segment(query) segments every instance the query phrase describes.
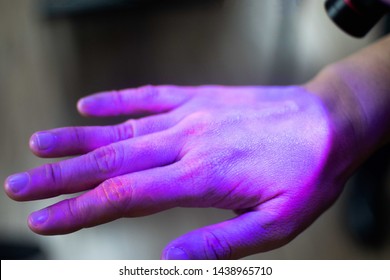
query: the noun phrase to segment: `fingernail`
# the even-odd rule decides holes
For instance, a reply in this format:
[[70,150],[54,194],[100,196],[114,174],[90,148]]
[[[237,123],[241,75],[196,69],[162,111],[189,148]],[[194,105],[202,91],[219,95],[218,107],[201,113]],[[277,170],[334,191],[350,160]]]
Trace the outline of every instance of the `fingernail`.
[[30,224],[35,227],[39,226],[46,222],[49,216],[49,211],[46,209],[42,209],[42,210],[32,213],[29,218]]
[[190,260],[189,256],[187,255],[185,251],[179,248],[172,247],[166,252],[165,257],[166,260]]
[[92,99],[88,97],[83,97],[85,98],[80,99],[77,104],[77,109],[78,107],[79,111],[82,111],[88,108],[88,106],[92,103]]
[[54,146],[54,136],[52,133],[44,132],[39,132],[34,135],[31,140],[31,143],[30,143],[32,147],[35,147],[40,150],[46,150]]
[[25,173],[16,174],[11,176],[7,178],[6,183],[6,188],[15,194],[18,193],[28,185],[30,178],[29,174],[25,172]]

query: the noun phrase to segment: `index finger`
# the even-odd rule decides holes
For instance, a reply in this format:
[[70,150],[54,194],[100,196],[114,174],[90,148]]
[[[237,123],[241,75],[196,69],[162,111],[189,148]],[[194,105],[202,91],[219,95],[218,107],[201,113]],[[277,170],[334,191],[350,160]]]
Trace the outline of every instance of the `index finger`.
[[154,114],[172,110],[189,100],[193,92],[193,87],[163,86],[152,86],[150,85],[137,88],[111,91],[99,93],[80,99],[77,106],[80,113],[87,116],[106,116],[129,115],[146,113],[149,114]]

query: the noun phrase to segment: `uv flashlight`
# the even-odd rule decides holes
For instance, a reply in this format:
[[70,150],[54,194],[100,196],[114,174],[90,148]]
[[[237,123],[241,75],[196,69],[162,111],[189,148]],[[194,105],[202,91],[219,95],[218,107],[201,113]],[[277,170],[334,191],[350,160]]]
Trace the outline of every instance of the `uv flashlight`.
[[390,6],[385,4],[380,0],[327,0],[325,3],[325,8],[329,16],[339,28],[352,36],[360,38],[365,36],[377,23],[386,13],[390,12]]

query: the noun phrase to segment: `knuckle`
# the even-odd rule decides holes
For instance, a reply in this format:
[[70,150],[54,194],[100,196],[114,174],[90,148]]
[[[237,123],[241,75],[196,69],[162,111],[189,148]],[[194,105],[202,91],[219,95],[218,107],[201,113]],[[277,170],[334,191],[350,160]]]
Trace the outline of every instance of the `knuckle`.
[[203,157],[204,158],[189,158],[183,162],[178,170],[178,179],[183,182],[182,185],[189,187],[186,191],[190,196],[190,200],[199,199],[196,204],[202,203],[202,206],[207,207],[212,205],[214,201],[217,197],[217,191],[211,181],[213,177],[209,175],[212,174],[211,169],[215,167],[210,166],[211,164],[207,159]]
[[121,213],[125,213],[131,207],[133,188],[132,184],[128,182],[124,183],[120,178],[112,178],[103,182],[100,187],[100,192],[102,199],[106,202],[105,204],[109,206],[113,210]]
[[202,172],[201,167],[198,161],[197,161],[190,158],[184,161],[183,161],[179,169],[178,168],[180,178],[186,180],[190,180],[192,184],[196,182],[196,180],[201,173]]
[[114,130],[114,139],[113,139],[115,142],[125,140],[133,137],[134,135],[134,130],[136,121],[134,120],[129,120],[124,123],[117,125]]
[[213,170],[215,169],[216,162],[214,162],[212,158],[210,156],[209,151],[205,151],[204,153],[198,152],[191,157],[187,162],[188,166],[188,172],[190,172],[197,176],[205,176],[205,178],[202,177],[203,180],[213,174]]
[[205,159],[201,158],[189,158],[186,162],[185,166],[184,171],[188,177],[195,178],[199,176],[200,176],[205,173],[206,168]]
[[121,145],[109,145],[102,148],[100,148],[91,153],[92,159],[97,168],[98,172],[105,174],[114,174],[121,168],[123,161],[124,154],[123,149]]
[[75,197],[77,198],[72,198],[64,200],[63,203],[65,203],[65,208],[63,209],[66,213],[66,218],[63,225],[65,227],[69,230],[73,231],[78,229],[90,227],[93,223],[91,225],[91,213],[93,210],[88,204],[83,202],[79,197]]
[[191,114],[187,117],[186,118],[187,121],[190,121],[194,123],[200,123],[209,122],[212,118],[213,117],[211,113],[207,111],[198,111]]
[[80,218],[80,214],[79,216],[80,211],[78,211],[79,209],[79,205],[77,203],[76,199],[69,199],[65,201],[66,205],[67,205],[68,211],[70,217],[75,220],[79,220]]
[[144,100],[147,101],[152,101],[159,97],[159,92],[158,87],[151,85],[144,85],[146,86],[139,87],[138,90],[139,94],[141,94]]
[[114,105],[118,108],[122,108],[124,104],[123,92],[118,90],[114,90],[110,92],[112,93],[111,94]]
[[205,244],[205,255],[206,255],[208,259],[217,259],[215,260],[231,259],[232,255],[232,249],[230,245],[224,237],[219,236],[215,233],[211,231],[207,231],[203,233],[203,236]]
[[85,203],[81,197],[77,197],[75,198],[71,198],[64,201],[66,208],[64,208],[66,215],[66,219],[63,220],[63,226],[69,230],[74,231],[79,229],[86,228],[96,225],[96,224],[93,218],[94,214],[92,212],[96,211],[89,203]]
[[211,113],[206,111],[199,111],[194,113],[193,113],[184,118],[182,122],[184,126],[184,130],[183,133],[188,136],[193,135],[191,136],[200,135],[204,135],[209,128],[213,125],[213,117]]
[[84,130],[78,127],[75,127],[71,128],[73,133],[75,142],[79,144],[81,144],[85,142],[85,135]]
[[62,172],[61,165],[58,163],[52,163],[50,164],[45,164],[44,166],[45,178],[52,183],[52,184],[56,186],[61,187],[63,183],[62,180]]

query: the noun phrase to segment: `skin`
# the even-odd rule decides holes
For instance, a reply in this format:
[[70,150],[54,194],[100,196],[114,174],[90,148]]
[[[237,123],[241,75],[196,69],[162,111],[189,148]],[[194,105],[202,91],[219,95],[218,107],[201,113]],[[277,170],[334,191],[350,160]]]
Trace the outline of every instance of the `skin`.
[[238,87],[206,86],[198,87],[152,86],[95,94],[80,100],[77,107],[81,114],[95,117],[121,115],[133,116],[142,113],[145,117],[109,127],[69,127],[37,132],[30,139],[31,150],[38,156],[48,158],[74,155],[73,158],[45,165],[8,177],[5,183],[5,191],[13,200],[24,201],[49,198],[63,194],[84,192],[75,198],[67,199],[31,214],[28,220],[29,227],[36,233],[46,235],[65,234],[125,217],[140,217],[175,207],[213,207],[231,210],[238,214],[235,218],[192,231],[170,242],[162,252],[162,259],[234,259],[277,248],[289,242],[307,227],[337,199],[346,181],[357,167],[371,154],[389,140],[390,106],[390,39],[387,38],[348,58],[327,67],[312,80],[301,86],[279,87]]

